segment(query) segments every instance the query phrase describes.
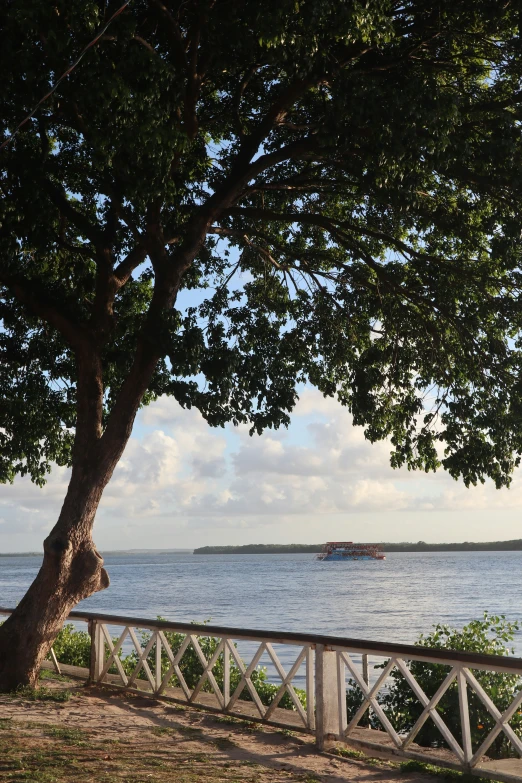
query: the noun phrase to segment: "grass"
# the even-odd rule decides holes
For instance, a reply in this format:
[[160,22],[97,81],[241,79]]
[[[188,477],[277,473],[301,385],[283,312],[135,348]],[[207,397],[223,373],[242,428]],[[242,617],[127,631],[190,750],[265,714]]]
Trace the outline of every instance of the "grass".
[[86,739],[85,733],[79,729],[74,729],[55,726],[51,726],[44,728],[44,734],[50,737],[61,740],[68,744],[77,745],[80,743],[84,743]]
[[220,737],[213,740],[213,744],[219,749],[217,750],[225,751],[229,750],[233,748],[238,747],[237,743],[229,738]]
[[342,757],[361,761],[368,765],[389,767],[397,769],[404,773],[419,773],[440,778],[457,783],[499,783],[490,780],[454,770],[415,760],[407,760],[400,762],[396,762],[370,757],[363,752],[353,748],[337,747],[329,751],[336,755]]
[[49,680],[65,682],[70,682],[70,678],[66,676],[59,674],[53,670],[47,669],[41,669],[39,673],[39,680]]
[[288,729],[281,729],[277,732],[281,735],[287,737],[291,737],[293,738],[298,736],[296,732],[292,730]]
[[265,732],[265,728],[262,724],[252,721],[247,723],[243,723],[243,730],[250,733],[261,733]]
[[[98,737],[83,730],[66,726],[0,719],[0,780],[9,783],[88,783],[94,780],[98,783],[272,783],[274,770],[247,760],[237,760],[223,755],[237,747],[234,740],[222,737],[214,739],[202,750],[169,739],[172,734],[180,735],[180,727],[156,726],[138,736],[129,744],[121,740]],[[422,773],[458,783],[482,783],[480,779],[451,770],[416,761],[405,761],[400,764],[367,757],[363,752],[352,748],[338,747],[332,752],[338,757],[357,760],[369,764],[392,767],[403,773]],[[322,783],[324,776],[313,772],[299,773],[285,770],[284,780],[290,783]],[[195,729],[184,726],[190,733]]]
[[437,766],[427,763],[414,760],[409,760],[400,763],[399,767],[402,772],[419,772],[442,778],[448,781],[455,781],[455,783],[492,783],[489,779],[479,777],[447,768]]
[[342,757],[360,760],[366,760],[367,758],[365,754],[361,751],[352,748],[336,747],[331,750],[331,752]]
[[14,698],[22,698],[34,701],[48,701],[60,703],[68,702],[71,699],[72,693],[69,689],[55,689],[42,686],[37,688],[23,687],[18,689],[10,695]]
[[[88,783],[226,783],[273,783],[274,769],[248,760],[234,758],[234,749],[242,745],[235,743],[236,736],[220,737],[209,735],[200,727],[183,722],[168,719],[168,725],[147,726],[131,735],[109,736],[103,731],[87,731],[63,723],[59,725],[0,717],[0,781],[7,783]],[[417,761],[392,762],[370,757],[360,750],[340,745],[331,751],[335,756],[378,767],[387,767],[404,774],[406,782],[410,772],[442,778],[450,783],[487,783],[484,779]],[[43,701],[58,702],[68,701],[74,692],[57,683],[52,687],[42,686],[34,690],[22,689],[9,697]],[[211,719],[237,733],[237,740],[253,731],[262,732],[264,728],[255,722],[242,720],[231,716],[219,716]],[[300,772],[284,769],[284,780],[290,783],[322,783],[324,776],[312,771],[304,772],[301,766]],[[295,734],[290,728],[277,732],[291,739]],[[42,713],[47,715],[53,710],[50,704]],[[21,704],[25,719],[28,705]],[[55,714],[64,716],[57,704]],[[168,708],[173,713],[179,710]]]
[[[131,748],[122,743],[112,743],[109,747],[104,740],[99,740],[78,729],[49,725],[3,720],[5,730],[0,737],[0,780],[12,783],[69,783],[73,780],[77,783],[90,783],[94,780],[104,783],[223,783],[263,783],[267,778],[260,782],[257,773],[252,773],[249,762],[237,761],[228,763],[213,752],[196,752],[184,751],[171,742],[167,746],[161,741],[162,733],[154,732],[159,738],[150,742],[140,739],[138,753],[135,742]],[[224,740],[223,749],[233,747],[233,743]]]
[[245,721],[229,716],[219,716],[215,718],[216,722],[222,724],[231,725],[244,724]]
[[358,760],[370,765],[392,767],[398,769],[402,772],[407,773],[417,772],[436,777],[456,783],[493,783],[490,780],[454,770],[415,760],[409,760],[401,762],[396,762],[384,760],[367,756],[365,753],[353,748],[337,747],[329,751],[340,757]]
[[162,726],[156,726],[151,729],[152,734],[157,735],[155,736],[171,735],[175,734],[176,728],[172,727]]
[[352,748],[338,747],[334,747],[330,752],[343,758],[359,760],[366,764],[374,766],[395,767],[398,765],[390,761],[368,756],[363,752]]

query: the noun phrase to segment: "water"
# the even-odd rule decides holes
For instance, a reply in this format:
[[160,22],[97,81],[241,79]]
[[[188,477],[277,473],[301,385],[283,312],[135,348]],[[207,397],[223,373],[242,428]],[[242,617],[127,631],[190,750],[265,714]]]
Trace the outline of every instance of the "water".
[[[392,642],[412,643],[435,623],[444,622],[460,627],[472,619],[480,618],[484,611],[505,615],[510,620],[522,620],[522,552],[390,553],[385,561],[319,562],[311,555],[259,555],[111,554],[104,559],[112,580],[110,588],[82,602],[78,609],[148,618],[162,617],[183,622],[210,620],[215,624],[244,628],[328,634]],[[39,566],[38,557],[0,557],[0,606],[14,606],[24,594]],[[295,651],[282,651],[282,660],[287,665],[295,659]],[[516,653],[522,656],[522,632],[515,639]]]

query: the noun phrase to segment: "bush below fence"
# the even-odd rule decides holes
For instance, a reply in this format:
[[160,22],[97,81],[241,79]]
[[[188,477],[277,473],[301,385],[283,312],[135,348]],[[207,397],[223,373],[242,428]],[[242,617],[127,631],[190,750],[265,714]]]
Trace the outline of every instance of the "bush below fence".
[[[507,656],[515,652],[510,645],[520,627],[518,623],[507,621],[504,616],[491,616],[485,613],[482,619],[472,621],[460,630],[441,624],[435,626],[430,634],[419,636],[416,646]],[[413,728],[423,708],[399,670],[393,670],[385,689],[378,694],[378,700],[389,720],[399,734],[406,734]],[[60,663],[90,668],[91,640],[89,633],[76,630],[72,624],[67,624],[58,635],[53,648]],[[522,687],[522,678],[517,675],[478,670],[476,678],[501,712],[508,707],[517,691]],[[448,666],[411,660],[407,665],[430,700],[447,676]],[[473,744],[479,744],[495,725],[494,719],[478,698],[472,694],[470,701],[470,719]],[[460,715],[457,686],[454,682],[436,708],[452,732],[457,735],[460,728]],[[193,647],[189,645],[179,664],[181,672],[190,690],[195,687],[203,672],[203,667]],[[269,706],[279,690],[279,685],[269,682],[266,669],[260,667],[252,673],[251,679],[263,704]],[[432,721],[425,723],[415,740],[417,744],[426,747],[448,747]],[[505,758],[515,755],[504,734],[500,734],[488,752],[490,758]],[[363,701],[362,691],[350,680],[347,695],[347,712],[349,721]],[[138,662],[138,656],[135,650],[126,655],[120,650],[119,657],[126,675],[131,675]],[[213,656],[219,643],[215,637],[199,637],[199,643],[207,661]],[[178,652],[185,638],[183,633],[165,632],[174,655]],[[241,679],[240,667],[230,662],[230,690],[234,691]],[[382,729],[378,717],[368,710],[359,723],[377,729]],[[219,656],[213,671],[218,687],[223,688],[223,657]],[[522,738],[522,710],[517,710],[510,723],[516,734]],[[278,706],[284,709],[295,709],[289,695],[285,693]],[[171,663],[163,649],[161,659],[162,675],[166,675]],[[295,688],[296,695],[306,709],[306,691]],[[150,638],[150,632],[144,630],[141,634],[141,642],[144,648]],[[155,668],[155,653],[151,650],[147,661],[151,669]],[[172,688],[180,685],[174,674],[168,683]],[[240,699],[247,701],[253,700],[245,688]],[[211,687],[207,681],[202,689],[210,693]],[[142,669],[138,679],[147,679]],[[118,673],[114,664],[108,672]],[[379,663],[374,669],[384,668],[385,663]]]
[[[459,630],[444,624],[436,624],[430,634],[419,636],[416,646],[504,656],[514,655],[514,649],[511,645],[521,627],[519,623],[507,621],[504,615],[494,616],[485,612],[482,619],[472,621]],[[387,687],[376,698],[398,734],[405,735],[412,731],[424,708],[399,670],[395,669],[391,673]],[[522,687],[522,679],[519,675],[476,669],[474,676],[502,714],[506,710]],[[429,700],[435,695],[447,676],[450,667],[446,665],[413,661],[408,661],[407,666]],[[469,706],[471,738],[473,747],[478,747],[496,724],[495,719],[475,693],[469,693]],[[454,736],[459,736],[461,729],[458,686],[455,680],[436,707],[447,726]],[[415,738],[415,744],[431,748],[447,748],[448,746],[433,721],[426,721]],[[497,759],[517,756],[504,733],[500,733],[488,750],[488,757]],[[361,692],[352,680],[347,695],[348,722],[362,703],[363,697]],[[509,722],[517,736],[522,737],[522,709],[518,709]],[[367,711],[360,723],[375,729],[383,729],[375,714]],[[384,669],[386,662],[376,665],[374,669]]]
[[[72,624],[67,624],[60,632],[53,646],[57,658],[60,663],[90,668],[91,638],[87,632],[75,630]],[[189,645],[178,666],[190,690],[194,689],[203,673],[203,667],[194,648]],[[263,704],[269,707],[279,690],[279,686],[268,681],[266,668],[259,667],[252,674],[250,678]],[[204,656],[210,661],[216,650],[220,641],[211,636],[197,638]],[[134,650],[125,656],[120,649],[119,658],[126,674],[130,676],[138,663],[138,653]],[[174,655],[177,654],[185,638],[184,634],[166,631],[165,635]],[[224,673],[223,655],[220,654],[212,671],[219,687],[223,689]],[[242,674],[238,666],[231,661],[230,666],[230,690],[232,694],[239,684]],[[281,699],[278,706],[283,709],[295,709],[290,696],[286,692]],[[161,673],[163,677],[170,668],[170,661],[165,651],[161,652]],[[293,688],[302,705],[306,709],[306,692],[298,688]],[[142,631],[140,635],[141,645],[145,648],[151,636],[149,631]],[[152,649],[147,659],[150,669],[155,670],[155,654]],[[170,687],[179,687],[178,678],[173,674],[168,683]],[[253,699],[246,688],[241,695],[241,700],[248,701]],[[213,692],[210,685],[207,681],[201,690],[207,692]],[[138,675],[138,679],[147,680],[143,668]],[[118,674],[114,663],[108,671],[112,674]],[[158,616],[159,621],[165,619]],[[113,639],[114,645],[118,639]]]

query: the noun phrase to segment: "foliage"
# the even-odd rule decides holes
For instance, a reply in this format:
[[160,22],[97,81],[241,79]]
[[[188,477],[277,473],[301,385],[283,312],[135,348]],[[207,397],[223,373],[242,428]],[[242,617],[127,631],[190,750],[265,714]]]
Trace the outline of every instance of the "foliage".
[[221,554],[276,554],[321,552],[324,544],[311,545],[301,544],[280,545],[278,544],[251,544],[249,545],[205,546],[194,550],[193,554],[198,555]]
[[[179,666],[184,679],[191,691],[197,685],[203,673],[203,666],[192,644],[189,644],[181,659]],[[259,667],[251,673],[251,680],[262,702],[266,706],[270,705],[279,690],[279,686],[267,681],[267,673],[265,667]],[[205,658],[208,662],[216,652],[220,640],[211,636],[197,636],[198,642]],[[185,640],[185,634],[166,631],[165,636],[175,656]],[[223,689],[224,679],[224,657],[222,652],[218,657],[212,671],[219,688]],[[239,684],[241,677],[241,670],[235,662],[230,660],[230,694],[232,695]],[[137,654],[134,650],[122,661],[125,672],[130,675],[137,664],[138,658]],[[295,706],[286,691],[279,702],[279,708],[295,710]],[[162,677],[166,674],[170,667],[170,661],[164,649],[162,649],[161,667]],[[151,671],[155,671],[155,651],[154,646],[147,659]],[[296,694],[302,704],[306,709],[306,692],[295,687]],[[141,644],[144,649],[150,638],[150,632],[142,631],[141,636]],[[240,697],[242,701],[252,701],[251,694],[245,686]],[[175,673],[168,682],[171,687],[181,687],[178,679]],[[201,689],[205,692],[212,692],[212,687],[207,680]],[[138,676],[145,680],[146,676],[142,668]]]
[[[496,616],[485,612],[482,619],[472,621],[459,630],[444,624],[437,624],[431,633],[420,636],[417,646],[505,656],[513,652],[509,646],[520,627],[519,623],[507,621],[504,615]],[[407,733],[412,729],[424,709],[399,670],[393,669],[388,686],[380,692],[378,700],[395,729],[400,733]],[[517,692],[522,688],[522,679],[519,675],[488,671],[473,670],[474,676],[495,704],[501,713],[510,705]],[[448,665],[409,661],[407,666],[428,698],[433,697],[451,669]],[[477,696],[468,689],[468,696],[472,745],[475,751],[497,723]],[[453,681],[436,708],[453,735],[460,741],[461,727],[457,682]],[[429,747],[447,747],[445,742],[432,720],[427,720],[415,739],[416,743]],[[514,750],[502,732],[487,752],[489,756],[497,758],[514,755]],[[348,711],[351,716],[362,702],[362,695],[358,689],[352,688],[348,695]],[[522,710],[518,709],[509,723],[517,735],[522,737]],[[381,728],[378,718],[372,714],[371,723],[374,728]],[[385,668],[383,663],[375,668]]]
[[[521,158],[519,82],[522,72],[518,4],[495,2],[356,0],[248,0],[234,4],[204,0],[135,0],[112,22],[108,30],[0,154],[0,481],[11,481],[18,472],[41,484],[52,463],[70,464],[73,436],[85,438],[73,457],[97,464],[99,453],[119,454],[111,439],[126,439],[137,407],[161,394],[172,394],[183,407],[197,407],[211,425],[247,422],[255,432],[287,424],[301,383],[307,381],[348,407],[371,441],[391,438],[393,465],[432,470],[440,465],[469,484],[491,477],[499,487],[508,483],[520,451],[520,226]],[[1,38],[0,140],[7,138],[115,10],[114,3],[21,0],[5,4]]]
[[61,703],[69,701],[71,697],[71,691],[64,689],[58,689],[48,688],[44,686],[37,687],[39,688],[23,687],[19,688],[12,694],[15,696],[24,698],[33,701],[49,701]]
[[410,760],[399,763],[401,772],[419,773],[423,773],[445,779],[454,783],[485,783],[489,778],[481,778],[468,773],[464,773],[454,770],[414,760]]
[[[380,547],[386,552],[423,552],[446,551],[522,551],[522,539],[513,539],[513,540],[494,542],[473,542],[429,544],[423,541],[398,543],[382,542]],[[319,544],[261,544],[213,546],[204,546],[194,550],[194,555],[227,554],[277,554],[300,553],[318,553],[322,551],[324,546],[324,542]]]
[[41,668],[39,674],[39,680],[51,680],[61,682],[69,682],[71,678],[60,674],[48,668]]
[[76,630],[72,623],[67,623],[59,632],[53,644],[53,647],[58,660],[63,664],[83,667],[88,669],[90,667],[91,645],[91,639],[89,633]]
[[[514,652],[509,646],[520,627],[520,623],[507,621],[505,616],[489,615],[486,611],[482,619],[472,621],[459,630],[444,624],[435,625],[432,632],[418,637],[417,646],[505,656]],[[407,733],[413,728],[423,709],[401,673],[394,669],[385,688],[378,695],[378,701],[398,733]],[[89,668],[90,656],[90,638],[87,633],[77,630],[69,623],[61,631],[54,645],[59,662]],[[522,685],[520,676],[497,672],[473,670],[475,677],[502,713],[509,706]],[[407,666],[429,699],[434,695],[448,674],[448,665],[409,661]],[[494,719],[474,693],[468,692],[473,748],[477,748],[495,725]],[[436,708],[455,737],[460,738],[461,728],[457,685],[454,681]],[[203,672],[203,667],[194,647],[189,644],[179,663],[180,670],[190,690],[197,685]],[[270,705],[279,689],[278,685],[268,682],[266,668],[258,667],[250,676],[263,705]],[[428,719],[414,741],[425,747],[442,747],[446,744],[432,721]],[[489,757],[500,758],[513,755],[513,748],[501,732],[488,751]],[[350,679],[347,694],[347,708],[348,720],[352,718],[362,702],[362,693]],[[207,661],[216,653],[219,640],[211,636],[198,636],[198,642]],[[36,692],[25,689],[22,694],[30,698],[47,699],[62,698],[61,693],[41,687]],[[124,656],[120,649],[119,657],[125,672],[130,675],[137,665],[138,656],[135,650]],[[186,634],[164,631],[174,656],[178,652],[185,639]],[[241,671],[232,659],[230,665],[230,693],[234,692],[241,678]],[[218,687],[223,688],[223,653],[217,659],[213,671]],[[522,710],[518,710],[509,723],[517,735],[522,737]],[[368,723],[376,730],[382,726],[375,714],[366,712],[361,721]],[[164,677],[170,667],[170,660],[162,648],[161,672]],[[282,709],[296,709],[286,692],[278,704]],[[151,671],[155,671],[155,646],[146,658]],[[306,691],[295,688],[296,695],[306,709]],[[151,637],[150,632],[142,631],[140,640],[143,650]],[[241,700],[251,701],[251,695],[245,687],[240,696]],[[169,687],[179,687],[178,678],[174,673],[169,682]],[[213,692],[208,679],[203,686],[203,692]],[[137,678],[147,679],[142,668]],[[110,672],[117,673],[113,665]],[[374,668],[384,668],[384,663]]]
[[85,732],[80,729],[74,728],[66,728],[59,726],[49,726],[44,729],[44,734],[48,736],[65,742],[72,745],[78,745],[85,742],[86,737]]
[[[88,633],[76,630],[73,624],[66,624],[59,633],[53,647],[60,663],[90,668],[90,637]],[[179,664],[181,673],[191,691],[197,684],[203,672],[203,667],[192,644],[187,647]],[[263,705],[270,705],[279,690],[279,686],[268,682],[266,669],[259,667],[250,676]],[[216,651],[220,640],[210,636],[198,636],[198,642],[206,659],[210,660]],[[131,675],[139,661],[135,649],[126,655],[120,650],[119,655],[123,668],[127,675]],[[165,635],[175,656],[185,640],[185,634],[167,631]],[[241,678],[241,672],[235,661],[230,661],[230,689],[231,695],[237,687]],[[224,673],[224,661],[222,653],[218,658],[213,669],[213,673],[219,687],[223,689]],[[296,709],[289,695],[285,692],[279,703],[279,707],[286,709]],[[170,660],[162,647],[161,668],[162,677],[166,674],[170,667]],[[148,655],[147,662],[151,671],[155,672],[156,662],[154,646]],[[150,632],[142,631],[140,635],[141,646],[145,648],[151,636]],[[296,688],[296,693],[302,705],[306,708],[306,691]],[[246,687],[241,694],[241,700],[251,701],[252,697]],[[179,687],[178,677],[174,674],[169,681],[170,687]],[[207,681],[203,687],[203,692],[211,692],[212,688]],[[138,679],[147,679],[143,668],[139,672]],[[110,669],[110,673],[118,673],[114,663]]]

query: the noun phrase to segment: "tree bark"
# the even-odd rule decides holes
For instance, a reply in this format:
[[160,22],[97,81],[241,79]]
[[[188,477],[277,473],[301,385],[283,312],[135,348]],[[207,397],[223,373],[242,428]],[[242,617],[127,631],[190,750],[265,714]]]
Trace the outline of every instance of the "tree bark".
[[100,472],[100,467],[74,467],[67,493],[58,521],[44,543],[44,557],[39,573],[15,611],[0,628],[0,691],[11,691],[21,686],[35,687],[41,665],[69,613],[78,602],[109,585],[109,577],[103,566],[103,559],[96,549],[92,539],[92,527],[101,496],[112,470]]
[[[234,201],[247,176],[248,164],[253,153],[245,153],[232,177],[194,217],[187,229],[182,245],[174,256],[168,255],[160,221],[160,208],[152,209],[148,219],[146,251],[151,259],[155,276],[154,292],[129,372],[117,395],[116,401],[104,429],[102,425],[103,405],[103,368],[94,324],[89,335],[86,331],[74,333],[76,357],[78,377],[77,398],[77,416],[72,475],[65,500],[57,523],[44,543],[44,558],[39,573],[15,611],[0,628],[0,691],[10,691],[22,686],[36,687],[40,668],[67,616],[77,603],[109,585],[109,578],[92,540],[94,518],[104,489],[110,479],[130,436],[137,411],[160,358],[157,342],[161,314],[173,306],[184,273],[199,252],[213,220]],[[106,280],[96,295],[110,305],[116,290]],[[98,326],[106,327],[105,321],[98,316]]]

